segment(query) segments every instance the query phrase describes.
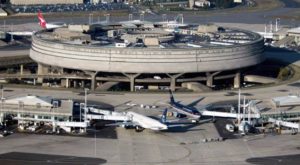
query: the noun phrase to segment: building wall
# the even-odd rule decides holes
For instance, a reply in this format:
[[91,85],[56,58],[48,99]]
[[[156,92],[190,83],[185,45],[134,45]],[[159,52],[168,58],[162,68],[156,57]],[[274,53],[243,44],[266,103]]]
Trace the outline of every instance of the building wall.
[[10,3],[14,5],[27,5],[44,4],[76,4],[83,3],[84,0],[10,0]]
[[103,48],[81,45],[74,45],[58,43],[43,40],[33,35],[32,47],[30,51],[30,57],[39,63],[73,69],[98,71],[107,72],[144,73],[183,73],[204,72],[228,70],[243,68],[261,63],[264,59],[263,57],[264,45],[263,38],[260,38],[255,41],[245,44],[225,47],[207,48],[176,49],[142,48],[117,48],[101,47]]

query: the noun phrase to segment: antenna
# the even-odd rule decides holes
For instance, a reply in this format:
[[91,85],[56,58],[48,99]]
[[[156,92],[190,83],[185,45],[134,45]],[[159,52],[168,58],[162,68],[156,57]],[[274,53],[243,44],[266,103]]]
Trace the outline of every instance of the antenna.
[[248,110],[248,124],[250,124],[250,112],[251,114],[250,109],[250,105],[249,103]]
[[264,29],[266,35],[267,32],[267,25],[265,23],[265,28]]
[[276,25],[275,29],[276,27],[276,33],[279,29],[280,25],[280,18],[276,18]]
[[246,106],[245,108],[246,102],[245,104],[246,100],[246,96],[244,96],[243,99],[243,121],[245,121],[245,114]]
[[[179,14],[177,18],[180,19],[181,23],[183,24],[184,21],[183,14]],[[177,20],[176,19],[176,21],[177,21]],[[178,22],[179,22],[179,21],[178,20]]]

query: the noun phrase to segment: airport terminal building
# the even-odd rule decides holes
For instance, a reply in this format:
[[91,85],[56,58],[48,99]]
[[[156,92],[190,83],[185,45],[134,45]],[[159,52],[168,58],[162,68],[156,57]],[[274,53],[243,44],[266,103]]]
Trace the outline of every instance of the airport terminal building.
[[[209,87],[213,86],[214,80],[221,79],[233,79],[233,87],[239,88],[241,77],[241,69],[260,64],[264,59],[263,55],[264,49],[264,41],[262,37],[255,33],[239,29],[232,29],[220,27],[213,25],[199,25],[177,24],[165,22],[159,22],[155,23],[143,21],[127,21],[123,22],[104,22],[91,25],[71,25],[61,28],[36,32],[32,37],[32,47],[30,51],[30,57],[39,64],[38,74],[41,75],[53,74],[53,70],[59,74],[63,74],[65,69],[69,69],[84,72],[82,74],[62,80],[66,87],[84,85],[83,79],[91,80],[91,88],[114,85],[120,82],[125,82],[130,84],[130,90],[134,91],[139,85],[148,89],[157,89],[168,86],[173,90],[179,86],[193,89]],[[39,81],[43,81],[40,77]]]

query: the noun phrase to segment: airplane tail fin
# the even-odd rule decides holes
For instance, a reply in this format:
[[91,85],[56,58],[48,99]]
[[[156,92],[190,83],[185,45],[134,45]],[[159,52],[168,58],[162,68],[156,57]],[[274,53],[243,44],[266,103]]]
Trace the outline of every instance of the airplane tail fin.
[[170,102],[171,104],[176,102],[175,101],[173,94],[171,90],[169,90],[170,96]]
[[39,24],[42,28],[46,28],[46,21],[43,16],[41,12],[42,11],[38,11],[38,14]]
[[166,108],[163,112],[161,117],[161,121],[162,123],[166,123],[167,111],[169,110]]

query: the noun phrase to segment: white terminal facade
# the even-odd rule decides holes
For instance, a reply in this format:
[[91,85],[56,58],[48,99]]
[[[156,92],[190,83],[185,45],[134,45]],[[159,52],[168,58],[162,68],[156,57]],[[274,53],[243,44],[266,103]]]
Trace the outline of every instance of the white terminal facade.
[[[165,22],[150,22],[135,20],[134,21],[116,22],[118,23],[107,22],[90,25],[69,25],[68,27],[60,28],[49,31],[40,31],[34,34],[32,38],[32,47],[30,51],[30,57],[39,64],[38,74],[41,75],[49,74],[51,68],[59,68],[61,74],[64,69],[72,69],[78,71],[82,71],[91,81],[91,88],[94,89],[98,85],[102,85],[109,82],[126,82],[130,83],[130,89],[134,92],[136,84],[147,86],[157,86],[164,85],[169,86],[173,91],[178,86],[183,86],[187,83],[203,83],[209,87],[213,86],[214,79],[233,79],[235,89],[240,87],[241,69],[259,64],[263,61],[264,43],[263,37],[255,33],[239,29],[232,29],[210,25],[190,25],[181,23]],[[74,77],[62,81],[66,82],[66,86],[70,86],[70,80],[75,85],[80,79]],[[39,81],[43,81],[40,77]]]

